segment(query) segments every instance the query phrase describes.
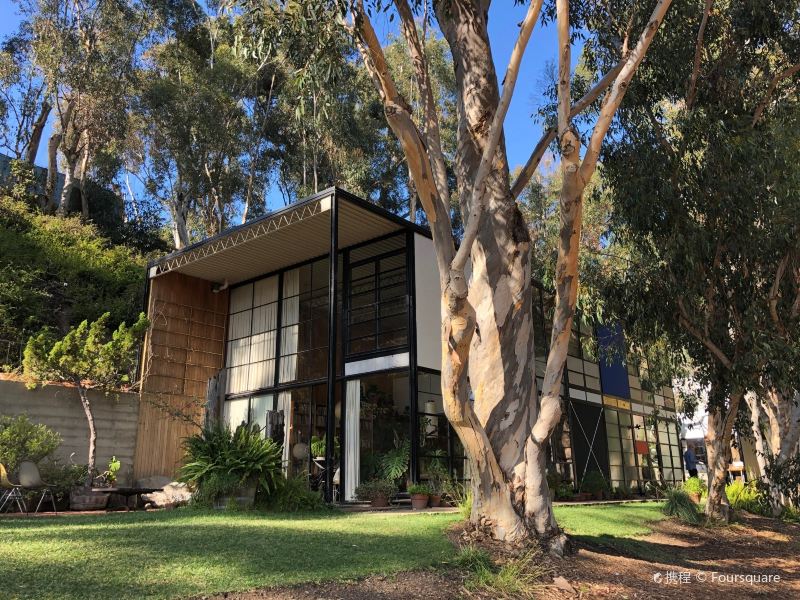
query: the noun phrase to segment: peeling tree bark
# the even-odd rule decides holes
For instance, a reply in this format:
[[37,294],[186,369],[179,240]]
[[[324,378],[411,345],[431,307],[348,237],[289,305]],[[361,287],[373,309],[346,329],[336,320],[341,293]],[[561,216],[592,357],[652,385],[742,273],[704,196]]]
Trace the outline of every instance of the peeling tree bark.
[[761,478],[769,490],[770,507],[774,516],[779,516],[784,507],[788,505],[788,500],[781,491],[775,481],[771,480],[767,472],[769,462],[778,465],[795,455],[800,438],[800,398],[796,392],[783,392],[770,388],[762,399],[754,393],[749,393],[744,397],[750,410],[757,462],[761,473]]
[[743,397],[743,392],[735,391],[731,394],[726,407],[709,407],[705,441],[708,463],[709,492],[705,511],[707,516],[716,520],[728,522],[732,513],[725,489],[733,427],[738,409]]
[[[512,95],[523,55],[543,2],[531,0],[500,91],[488,34],[488,1],[458,0],[433,3],[440,28],[452,52],[458,95],[457,147],[453,165],[465,228],[462,243],[456,252],[450,223],[447,185],[425,57],[407,0],[395,1],[420,88],[423,128],[417,128],[409,106],[391,78],[381,48],[361,0],[352,1],[352,34],[382,101],[387,122],[401,143],[420,202],[432,228],[442,295],[442,389],[446,414],[463,444],[470,463],[475,497],[471,520],[498,539],[520,543],[536,538],[561,555],[567,543],[554,520],[546,478],[546,448],[560,411],[560,375],[563,370],[577,291],[577,264],[582,192],[596,165],[600,145],[630,81],[671,1],[660,0],[636,48],[575,107],[585,108],[611,85],[595,132],[588,165],[580,162],[578,141],[568,124],[572,114],[568,96],[569,56],[567,0],[559,0],[566,53],[562,57],[567,83],[560,120],[559,134],[567,175],[562,197],[562,241],[559,253],[557,292],[559,301],[541,411],[534,376],[534,351],[529,234],[511,189],[502,126]],[[531,160],[525,169],[536,171]]]

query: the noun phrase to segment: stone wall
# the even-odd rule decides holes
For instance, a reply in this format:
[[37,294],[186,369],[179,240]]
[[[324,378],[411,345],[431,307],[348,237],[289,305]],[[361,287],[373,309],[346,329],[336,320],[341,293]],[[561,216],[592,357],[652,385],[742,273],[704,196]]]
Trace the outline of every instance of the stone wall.
[[[10,415],[27,414],[31,421],[44,424],[60,433],[63,441],[57,453],[58,457],[66,462],[74,452],[74,463],[86,463],[88,455],[88,425],[75,388],[61,385],[51,385],[33,390],[26,389],[23,382],[12,380],[0,380],[0,415]],[[137,430],[139,403],[138,395],[128,393],[106,396],[102,392],[90,391],[90,397],[93,405],[97,435],[97,469],[103,470],[112,456],[116,456],[122,463],[121,479],[131,481]]]

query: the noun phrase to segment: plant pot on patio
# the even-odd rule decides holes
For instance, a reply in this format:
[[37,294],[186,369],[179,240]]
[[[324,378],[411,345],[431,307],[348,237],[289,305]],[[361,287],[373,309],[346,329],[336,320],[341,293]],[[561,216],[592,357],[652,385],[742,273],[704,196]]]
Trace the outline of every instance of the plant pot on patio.
[[232,494],[219,496],[214,502],[214,509],[227,509],[231,504],[235,504],[237,508],[244,509],[251,508],[254,506],[257,484],[254,482],[247,485],[237,488]]
[[70,509],[76,511],[102,510],[106,508],[109,498],[109,494],[97,492],[84,488],[77,488],[70,491],[70,497],[69,499]]
[[386,480],[376,479],[361,484],[355,490],[356,498],[363,501],[369,501],[372,507],[377,508],[382,508],[388,506],[390,498],[396,493],[397,489],[394,483]]
[[431,494],[429,500],[430,506],[433,508],[440,507],[442,503],[442,498],[441,494]]
[[430,488],[426,485],[417,484],[409,486],[408,490],[411,500],[412,509],[417,510],[421,510],[427,508],[431,492]]

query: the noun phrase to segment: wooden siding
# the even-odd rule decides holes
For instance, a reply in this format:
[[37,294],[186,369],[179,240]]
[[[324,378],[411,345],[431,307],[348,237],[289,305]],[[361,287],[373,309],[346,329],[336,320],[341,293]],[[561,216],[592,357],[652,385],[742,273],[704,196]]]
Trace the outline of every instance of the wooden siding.
[[173,477],[182,462],[182,439],[195,432],[202,422],[208,380],[223,367],[225,331],[228,305],[228,290],[214,294],[211,282],[177,273],[170,273],[151,280],[148,312],[152,325],[145,341],[143,356],[143,377],[134,468],[134,474],[137,479],[158,475]]

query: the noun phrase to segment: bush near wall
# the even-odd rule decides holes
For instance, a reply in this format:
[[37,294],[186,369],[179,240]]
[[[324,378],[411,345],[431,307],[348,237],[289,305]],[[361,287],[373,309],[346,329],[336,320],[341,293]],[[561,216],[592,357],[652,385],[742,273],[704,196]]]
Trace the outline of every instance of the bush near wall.
[[26,415],[19,415],[15,417],[0,416],[0,461],[10,473],[15,471],[20,462],[27,460],[37,463],[53,454],[61,443],[61,436],[57,432],[42,424],[32,422]]

